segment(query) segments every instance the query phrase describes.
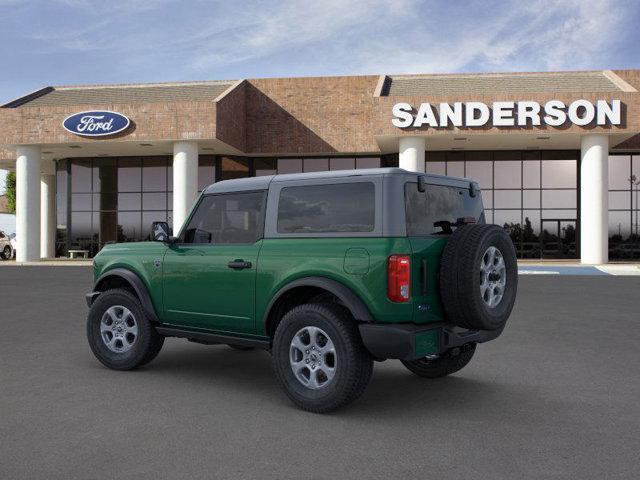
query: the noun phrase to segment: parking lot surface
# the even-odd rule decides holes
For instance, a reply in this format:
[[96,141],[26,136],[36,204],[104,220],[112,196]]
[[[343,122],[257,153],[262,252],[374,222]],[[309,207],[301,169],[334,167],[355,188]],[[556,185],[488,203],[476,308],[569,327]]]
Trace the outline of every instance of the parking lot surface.
[[19,267],[0,271],[0,479],[32,479],[174,479],[225,478],[236,479],[337,478],[383,479],[403,478],[540,479],[637,479],[640,444],[640,307],[640,277],[589,276],[521,276],[516,309],[501,338],[480,347],[470,365],[450,378],[431,380],[419,379],[394,360],[376,364],[373,379],[364,396],[348,408],[329,415],[313,415],[295,409],[273,379],[269,354],[262,351],[239,352],[224,346],[205,346],[170,338],[156,360],[138,371],[118,372],[106,369],[93,358],[86,341],[84,293],[92,287],[90,267]]

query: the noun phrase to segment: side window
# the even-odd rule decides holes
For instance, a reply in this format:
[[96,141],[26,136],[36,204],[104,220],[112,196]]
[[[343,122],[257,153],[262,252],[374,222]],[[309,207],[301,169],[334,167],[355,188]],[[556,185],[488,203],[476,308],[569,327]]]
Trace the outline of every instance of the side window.
[[374,230],[375,218],[375,188],[372,182],[357,182],[353,183],[316,185],[289,187],[281,189],[278,208],[277,231],[281,233],[325,233],[370,232]]
[[264,209],[266,196],[266,192],[252,192],[218,195],[211,195],[203,197],[184,232],[182,243],[193,244],[252,244],[263,236],[263,228]]
[[6,238],[3,232],[0,232],[0,239],[2,239]]

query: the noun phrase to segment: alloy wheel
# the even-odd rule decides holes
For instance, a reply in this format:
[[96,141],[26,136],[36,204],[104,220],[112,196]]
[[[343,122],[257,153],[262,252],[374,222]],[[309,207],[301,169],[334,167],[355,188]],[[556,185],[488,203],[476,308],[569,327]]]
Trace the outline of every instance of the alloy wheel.
[[306,326],[299,330],[293,337],[290,346],[290,366],[297,380],[306,387],[314,390],[326,387],[330,384],[336,373],[337,361],[336,350],[333,342],[324,330],[313,326]]
[[100,324],[101,337],[104,343],[112,352],[119,353],[124,353],[130,350],[138,339],[138,326],[135,318],[132,312],[126,307],[120,305],[116,305],[108,308],[103,315]]
[[501,302],[504,295],[506,284],[506,268],[503,255],[500,250],[493,246],[487,249],[482,257],[480,267],[480,294],[485,304],[490,308],[495,308]]

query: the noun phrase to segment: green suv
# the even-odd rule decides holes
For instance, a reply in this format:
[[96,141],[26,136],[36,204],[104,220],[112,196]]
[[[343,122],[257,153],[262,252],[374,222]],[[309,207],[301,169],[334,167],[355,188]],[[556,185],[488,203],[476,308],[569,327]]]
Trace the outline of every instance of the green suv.
[[514,304],[517,286],[517,270],[514,246],[502,228],[485,224],[479,186],[471,180],[414,173],[393,168],[269,176],[223,181],[204,189],[177,237],[170,236],[167,223],[155,222],[152,227],[153,242],[111,244],[104,247],[94,260],[95,285],[87,300],[90,310],[87,322],[88,341],[97,359],[111,369],[128,370],[148,363],[159,353],[166,337],[179,337],[203,344],[225,344],[240,350],[259,348],[271,351],[276,377],[293,403],[306,410],[323,413],[348,404],[362,394],[370,380],[374,360],[399,359],[411,372],[426,378],[442,377],[460,370],[471,360],[477,345],[500,336]]

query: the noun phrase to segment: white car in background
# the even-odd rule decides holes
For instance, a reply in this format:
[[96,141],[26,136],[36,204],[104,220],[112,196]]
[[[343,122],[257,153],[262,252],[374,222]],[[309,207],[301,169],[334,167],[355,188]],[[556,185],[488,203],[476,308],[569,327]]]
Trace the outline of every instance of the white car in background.
[[15,259],[17,246],[16,233],[10,233],[9,236],[13,251],[13,256]]
[[7,260],[12,259],[15,253],[15,234],[8,234],[0,230],[0,258],[3,260]]

